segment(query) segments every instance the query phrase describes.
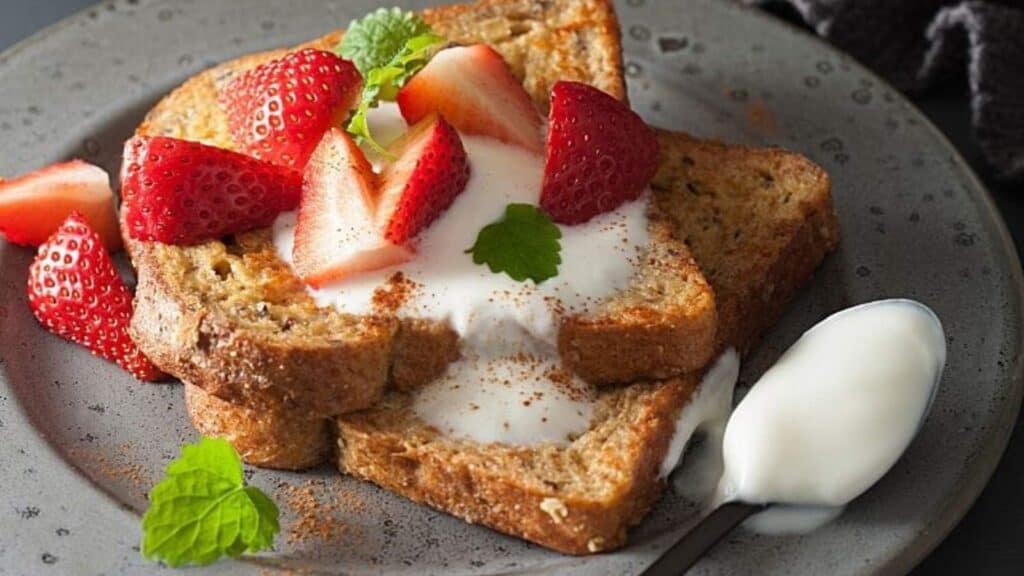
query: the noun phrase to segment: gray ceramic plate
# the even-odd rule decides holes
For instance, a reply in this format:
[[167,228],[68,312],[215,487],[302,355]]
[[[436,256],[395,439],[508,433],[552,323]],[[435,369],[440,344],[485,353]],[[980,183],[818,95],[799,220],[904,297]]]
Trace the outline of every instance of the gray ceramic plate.
[[[842,306],[886,296],[914,297],[934,306],[948,328],[951,362],[929,421],[901,464],[834,524],[805,537],[762,537],[739,531],[696,568],[698,574],[774,573],[833,574],[900,573],[916,563],[953,527],[985,484],[1003,449],[1021,399],[1021,277],[1017,257],[989,197],[953,149],[916,110],[888,86],[843,55],[756,12],[713,0],[673,2],[630,0],[619,4],[633,104],[653,123],[732,141],[783,146],[808,154],[831,172],[843,243],[746,366],[747,381],[816,320]],[[31,251],[0,245],[0,574],[64,573],[80,574],[156,572],[138,556],[138,512],[163,466],[193,434],[185,418],[179,386],[136,384],[117,369],[42,331],[25,305],[24,286]],[[0,173],[11,175],[72,156],[81,156],[117,172],[120,145],[157,98],[203,67],[244,53],[300,41],[340,26],[371,8],[377,1],[237,0],[114,0],[65,21],[0,56]],[[306,476],[257,471],[250,478],[282,503],[286,525],[276,553],[256,560],[257,564],[303,567],[328,573],[465,573],[548,572],[618,574],[637,572],[690,518],[680,498],[669,494],[619,553],[580,559],[564,557],[450,518],[326,470]],[[288,527],[303,515],[289,505],[284,482],[305,486],[324,499],[325,506],[306,522],[344,527],[324,540],[287,541]],[[251,573],[255,565],[238,561],[212,566],[210,573]]]

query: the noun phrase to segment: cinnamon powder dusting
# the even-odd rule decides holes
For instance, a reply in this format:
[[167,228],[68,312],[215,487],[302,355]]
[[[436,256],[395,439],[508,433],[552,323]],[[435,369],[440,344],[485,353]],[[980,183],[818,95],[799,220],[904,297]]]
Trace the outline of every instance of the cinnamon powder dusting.
[[145,489],[153,485],[153,481],[147,469],[141,464],[129,461],[132,447],[130,443],[124,443],[115,448],[115,455],[108,455],[103,451],[86,447],[77,447],[70,450],[71,455],[77,459],[84,459],[91,463],[99,473],[110,478],[129,482],[137,488]]
[[344,519],[347,514],[364,512],[367,506],[351,491],[334,483],[319,479],[312,479],[300,484],[282,484],[277,491],[280,500],[293,511],[295,517],[288,530],[287,541],[290,545],[307,542],[313,540],[323,543],[345,541],[361,537],[359,529],[346,523]]
[[405,305],[420,287],[417,283],[409,279],[401,272],[396,272],[388,278],[387,283],[374,291],[372,298],[372,303],[374,311],[379,314],[393,314]]

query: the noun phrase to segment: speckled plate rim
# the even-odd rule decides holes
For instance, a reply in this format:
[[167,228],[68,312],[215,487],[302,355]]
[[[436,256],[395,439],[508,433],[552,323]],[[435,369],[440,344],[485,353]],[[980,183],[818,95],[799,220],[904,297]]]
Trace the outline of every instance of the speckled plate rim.
[[[918,564],[944,540],[974,504],[992,477],[1008,444],[1024,400],[1024,355],[1017,353],[1012,367],[1007,368],[1011,384],[1004,409],[991,422],[984,447],[977,451],[970,470],[961,475],[960,487],[927,530],[921,530],[915,539],[906,545],[901,553],[894,556],[878,570],[880,574],[905,574]],[[1013,290],[1007,296],[1020,325],[1024,325],[1024,271],[1012,237],[990,192],[980,180],[954,145],[918,108],[885,80],[851,56],[803,29],[734,0],[725,0],[727,9],[745,12],[765,25],[781,28],[811,44],[823,52],[849,61],[854,70],[892,92],[897,100],[906,105],[907,110],[930,134],[932,139],[948,153],[956,169],[972,189],[992,224],[999,248],[1010,265],[1009,280]],[[0,52],[0,65],[28,48],[43,44],[56,35],[76,25],[105,4],[100,0],[44,28]],[[45,438],[38,437],[37,441],[45,450],[56,453]],[[118,500],[100,488],[99,493],[116,505]],[[5,389],[9,387],[4,373],[0,370],[0,384]],[[254,565],[264,565],[257,558]]]

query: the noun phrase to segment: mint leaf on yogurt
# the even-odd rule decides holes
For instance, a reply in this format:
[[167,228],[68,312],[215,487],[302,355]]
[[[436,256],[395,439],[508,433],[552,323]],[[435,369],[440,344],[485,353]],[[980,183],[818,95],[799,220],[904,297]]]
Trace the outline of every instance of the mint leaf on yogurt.
[[523,282],[528,279],[538,284],[557,275],[561,259],[560,230],[546,213],[533,205],[512,203],[507,206],[504,216],[499,220],[482,228],[474,245],[465,252],[472,254],[473,263],[480,265],[486,264],[492,273],[504,273],[516,281]]

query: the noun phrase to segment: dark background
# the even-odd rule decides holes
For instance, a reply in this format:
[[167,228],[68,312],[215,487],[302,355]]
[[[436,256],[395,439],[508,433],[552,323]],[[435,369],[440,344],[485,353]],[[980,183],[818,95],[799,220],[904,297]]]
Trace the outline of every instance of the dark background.
[[[928,576],[936,574],[1024,575],[1024,418],[1020,418],[1016,426],[1014,435],[992,480],[971,510],[945,542],[914,571],[915,576]],[[1012,233],[1019,253],[1024,253],[1024,185],[994,181],[971,134],[970,115],[965,87],[952,86],[913,100],[952,142],[971,165],[992,193]],[[16,42],[76,11],[94,4],[96,0],[0,0],[0,51]],[[792,20],[792,16],[783,13],[776,16]]]

